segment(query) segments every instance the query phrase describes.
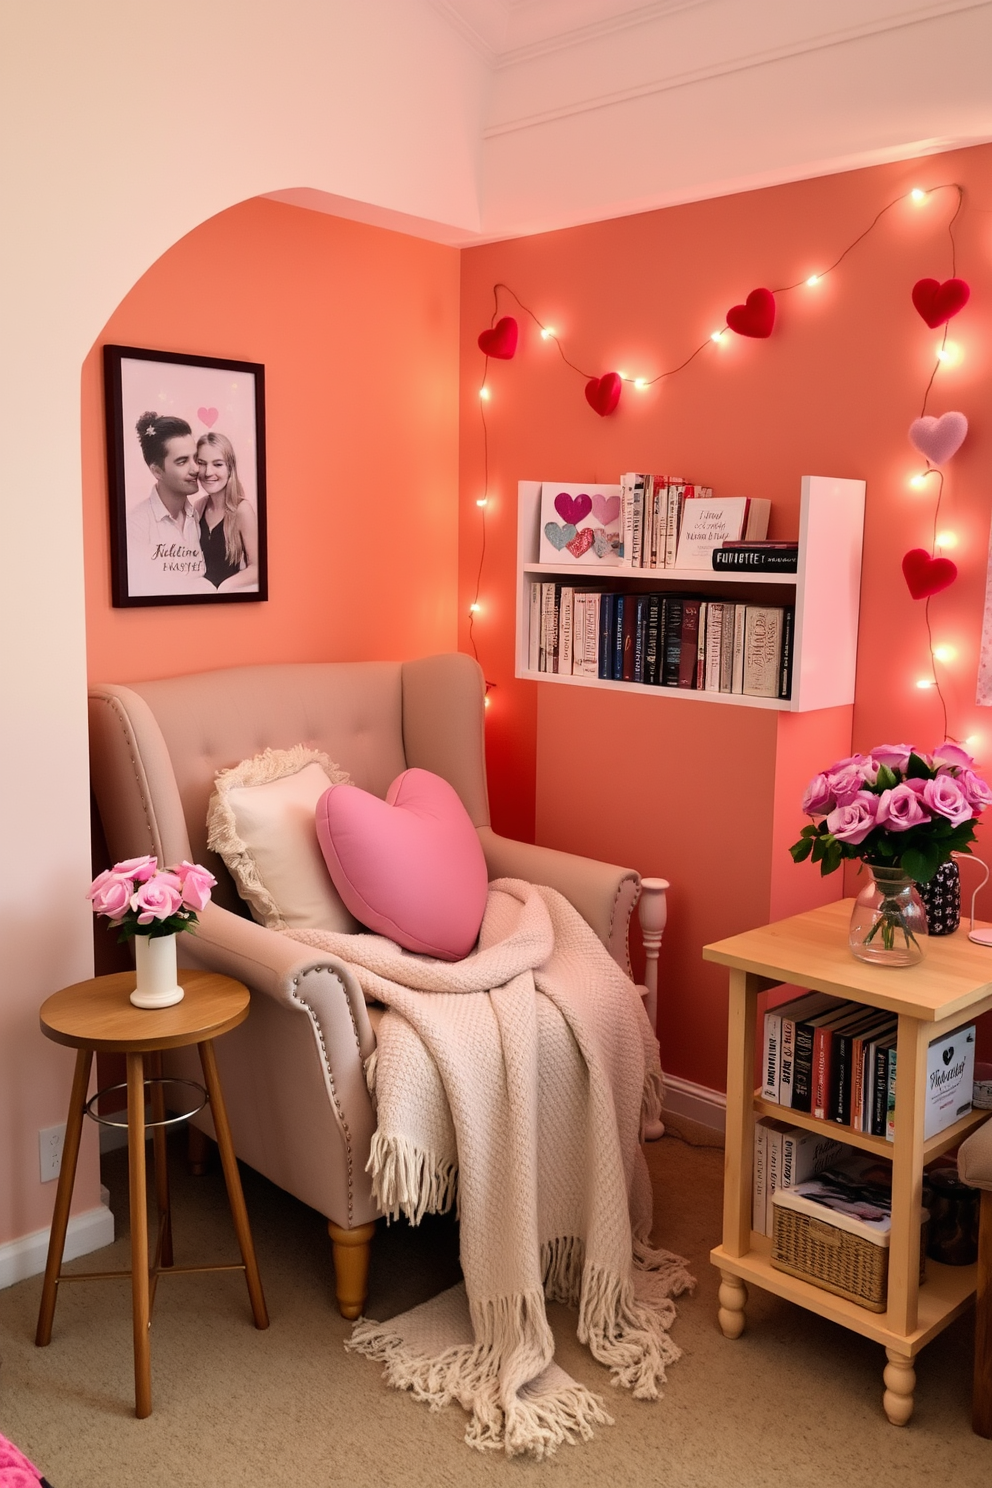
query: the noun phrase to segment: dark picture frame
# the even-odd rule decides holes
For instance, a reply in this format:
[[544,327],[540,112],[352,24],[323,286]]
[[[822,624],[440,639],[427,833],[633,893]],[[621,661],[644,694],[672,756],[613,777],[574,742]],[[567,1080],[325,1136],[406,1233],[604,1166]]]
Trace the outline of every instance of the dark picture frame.
[[263,364],[105,344],[103,351],[109,488],[112,604],[119,607],[259,602],[268,599],[264,386]]

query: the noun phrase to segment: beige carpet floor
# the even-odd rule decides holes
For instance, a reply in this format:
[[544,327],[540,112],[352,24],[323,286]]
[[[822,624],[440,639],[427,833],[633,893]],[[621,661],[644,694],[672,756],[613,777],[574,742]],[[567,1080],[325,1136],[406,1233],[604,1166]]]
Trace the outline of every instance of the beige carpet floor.
[[[456,1406],[437,1414],[381,1383],[379,1366],[343,1350],[349,1328],[334,1309],[324,1220],[247,1169],[243,1177],[272,1323],[267,1333],[253,1330],[241,1274],[165,1278],[160,1284],[152,1328],[153,1416],[140,1422],[133,1415],[128,1283],[114,1282],[63,1288],[51,1346],[41,1351],[32,1345],[41,1278],[30,1279],[0,1294],[0,1428],[34,1459],[55,1488],[367,1488],[549,1482],[559,1488],[629,1485],[633,1488],[853,1488],[912,1488],[937,1482],[972,1488],[992,1484],[992,1444],[970,1433],[971,1317],[962,1318],[922,1352],[914,1418],[905,1430],[888,1426],[881,1409],[882,1349],[764,1293],[753,1292],[744,1337],[729,1343],[716,1327],[716,1277],[707,1254],[719,1234],[722,1152],[697,1144],[699,1130],[685,1129],[647,1148],[656,1194],[656,1241],[689,1257],[699,1283],[694,1296],[680,1299],[674,1336],[684,1352],[660,1401],[643,1404],[616,1390],[574,1338],[574,1317],[561,1307],[551,1309],[560,1363],[605,1396],[617,1425],[543,1463],[476,1454],[463,1444],[464,1416]],[[457,1229],[448,1219],[381,1228],[375,1241],[369,1315],[385,1319],[457,1280]],[[171,1163],[178,1262],[230,1259],[234,1245],[220,1172],[190,1179],[178,1149]],[[104,1160],[119,1237],[114,1247],[74,1263],[81,1270],[127,1264],[126,1156],[121,1150]]]

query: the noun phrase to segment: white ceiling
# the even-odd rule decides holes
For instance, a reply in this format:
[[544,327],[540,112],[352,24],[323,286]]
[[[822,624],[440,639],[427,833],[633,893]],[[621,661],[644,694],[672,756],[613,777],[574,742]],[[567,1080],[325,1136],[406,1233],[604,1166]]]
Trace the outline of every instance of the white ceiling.
[[[740,0],[426,0],[451,40],[458,39],[479,75],[478,137],[468,143],[477,160],[478,220],[442,224],[397,218],[396,227],[451,242],[477,241],[546,230],[670,204],[992,139],[992,91],[987,80],[992,48],[992,0]],[[347,215],[365,216],[365,204],[309,193],[281,193],[282,199]],[[379,202],[375,221],[390,205]]]

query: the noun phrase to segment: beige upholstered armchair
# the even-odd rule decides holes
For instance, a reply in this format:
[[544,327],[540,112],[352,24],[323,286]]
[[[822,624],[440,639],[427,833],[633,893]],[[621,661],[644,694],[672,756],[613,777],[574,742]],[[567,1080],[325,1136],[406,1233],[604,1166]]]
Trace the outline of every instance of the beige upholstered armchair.
[[[334,1252],[337,1300],[344,1316],[358,1317],[366,1295],[370,1244],[377,1212],[365,1169],[376,1120],[364,1080],[364,1062],[374,1049],[377,1010],[368,1008],[348,965],[250,920],[221,861],[207,849],[206,812],[216,773],[266,749],[288,749],[301,743],[325,751],[364,790],[383,796],[394,777],[412,765],[440,774],[454,786],[478,830],[491,878],[510,876],[556,887],[578,909],[626,971],[628,921],[642,889],[637,872],[502,838],[490,829],[483,745],[484,682],[476,662],[453,653],[409,662],[305,664],[247,667],[143,683],[95,685],[90,694],[92,780],[107,843],[114,861],[150,852],[167,864],[187,859],[208,864],[220,882],[194,936],[180,937],[181,954],[190,964],[233,975],[252,989],[251,1017],[217,1046],[236,1152],[241,1159],[328,1218]],[[645,937],[656,959],[664,906],[662,887],[653,896]],[[207,1112],[196,1119],[211,1131]]]

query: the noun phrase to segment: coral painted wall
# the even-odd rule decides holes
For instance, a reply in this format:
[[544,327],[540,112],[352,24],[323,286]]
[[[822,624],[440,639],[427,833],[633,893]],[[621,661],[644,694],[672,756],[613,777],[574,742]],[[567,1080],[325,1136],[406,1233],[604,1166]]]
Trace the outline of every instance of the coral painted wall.
[[[522,339],[514,361],[490,363],[486,409],[491,499],[475,639],[492,691],[488,722],[492,794],[498,824],[551,845],[602,856],[672,880],[671,920],[662,955],[661,1037],[665,1070],[706,1087],[725,1087],[725,974],[699,960],[704,942],[843,893],[839,875],[822,883],[808,867],[794,869],[784,850],[799,828],[802,781],[847,748],[906,738],[928,747],[944,737],[939,699],[915,684],[930,668],[924,608],[909,597],[899,567],[906,549],[932,545],[936,481],[914,491],[907,480],[922,464],[907,441],[907,427],[919,413],[940,337],[919,318],[909,298],[915,280],[953,274],[948,225],[957,201],[951,190],[897,204],[831,275],[810,289],[803,281],[830,266],[887,203],[914,188],[960,181],[967,195],[955,229],[958,272],[971,282],[973,299],[949,332],[962,357],[937,373],[927,412],[965,411],[970,438],[949,468],[938,526],[955,531],[960,579],[929,605],[934,641],[956,648],[940,673],[952,736],[974,739],[979,761],[992,762],[992,719],[974,703],[988,543],[992,455],[987,411],[992,364],[992,147],[985,146],[466,250],[462,269],[461,614],[464,623],[480,563],[484,453],[478,393],[484,364],[475,337],[491,320],[494,284],[502,280],[561,338],[568,358],[592,376],[613,369],[649,378],[682,362],[755,286],[800,285],[778,299],[778,324],[768,341],[727,336],[706,348],[683,373],[640,393],[626,384],[617,413],[602,420],[585,403],[582,381],[505,292],[498,313],[518,315]],[[796,535],[802,474],[865,478],[868,492],[857,693],[854,709],[799,717],[724,706],[515,681],[512,674],[517,480],[614,481],[629,468],[675,473],[713,486],[717,494],[767,496],[774,502],[770,536]]]
[[[426,654],[454,646],[457,497],[458,250],[400,234],[257,198],[215,216],[181,240],[144,274],[115,312],[82,369],[83,449],[88,668],[91,679],[124,681],[241,664],[281,661],[372,659]],[[266,369],[269,601],[257,604],[121,609],[110,604],[109,538],[100,346],[105,342],[262,362]]]

